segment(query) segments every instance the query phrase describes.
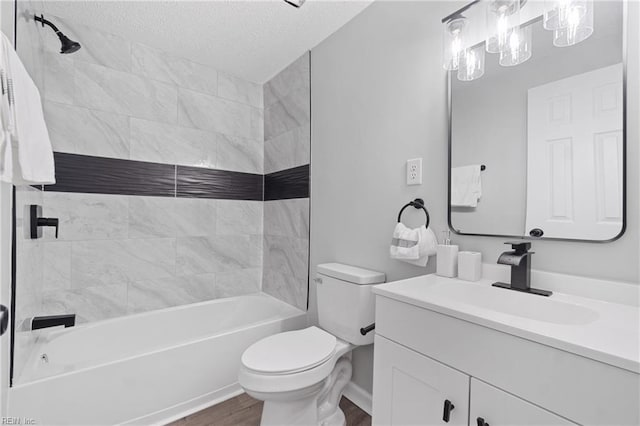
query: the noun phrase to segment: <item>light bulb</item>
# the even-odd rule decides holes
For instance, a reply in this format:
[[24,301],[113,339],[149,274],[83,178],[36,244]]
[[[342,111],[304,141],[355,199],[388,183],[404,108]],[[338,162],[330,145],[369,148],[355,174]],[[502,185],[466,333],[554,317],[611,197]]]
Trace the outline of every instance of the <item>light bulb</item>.
[[460,81],[471,81],[483,76],[485,69],[485,51],[484,47],[482,44],[465,50],[460,57],[460,64],[457,76]]
[[451,51],[452,55],[453,69],[457,69],[459,67],[460,53],[461,55],[462,45],[461,40],[458,34],[454,37],[454,38],[451,43]]
[[487,5],[486,14],[486,22],[489,34],[486,40],[486,51],[490,53],[499,53],[508,48],[509,37],[514,28],[519,24],[520,0],[490,0]]
[[443,67],[447,70],[457,70],[459,66],[461,56],[463,51],[464,37],[464,30],[466,23],[465,18],[459,17],[449,21],[444,24],[443,47]]
[[501,52],[499,62],[501,66],[514,66],[522,63],[532,57],[532,26],[530,25],[525,26],[514,29],[509,37],[508,48]]
[[560,47],[572,46],[590,37],[594,30],[593,17],[593,0],[565,0],[567,3],[564,8],[564,25],[554,30],[554,37],[553,42],[555,46]]

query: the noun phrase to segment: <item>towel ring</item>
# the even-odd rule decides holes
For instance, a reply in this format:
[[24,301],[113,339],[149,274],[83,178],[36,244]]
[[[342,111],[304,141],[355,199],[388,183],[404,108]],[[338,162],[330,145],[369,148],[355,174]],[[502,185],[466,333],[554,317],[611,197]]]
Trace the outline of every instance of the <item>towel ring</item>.
[[430,223],[430,216],[424,204],[424,200],[419,198],[416,198],[416,199],[410,202],[403,206],[398,215],[398,219],[397,220],[399,224],[401,221],[401,217],[403,212],[407,207],[411,206],[417,209],[422,209],[424,212],[426,216],[426,222],[425,227],[428,228]]

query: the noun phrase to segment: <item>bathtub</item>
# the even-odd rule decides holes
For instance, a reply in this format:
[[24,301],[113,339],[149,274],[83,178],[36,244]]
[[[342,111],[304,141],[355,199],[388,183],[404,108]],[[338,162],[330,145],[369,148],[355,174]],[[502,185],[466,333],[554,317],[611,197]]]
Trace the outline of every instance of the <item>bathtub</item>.
[[9,390],[8,412],[10,416],[31,419],[42,425],[163,424],[241,393],[237,378],[241,354],[249,345],[263,337],[283,331],[301,328],[306,325],[306,313],[265,294],[255,294],[217,300],[145,313],[53,331],[40,337],[17,384]]

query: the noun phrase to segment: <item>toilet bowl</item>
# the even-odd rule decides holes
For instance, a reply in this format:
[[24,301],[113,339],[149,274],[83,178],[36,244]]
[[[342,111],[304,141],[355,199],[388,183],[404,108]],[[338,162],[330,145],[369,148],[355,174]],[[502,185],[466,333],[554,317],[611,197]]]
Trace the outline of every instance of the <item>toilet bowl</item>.
[[333,263],[318,265],[317,290],[318,315],[320,327],[312,326],[305,329],[276,334],[265,338],[251,345],[242,355],[239,376],[239,383],[249,395],[264,402],[261,425],[265,426],[308,425],[345,426],[345,417],[338,405],[344,389],[351,379],[351,350],[357,346],[373,343],[373,333],[361,335],[359,329],[374,322],[374,299],[371,289],[372,285],[384,282],[385,274],[341,264]]
[[316,327],[310,327],[305,329],[277,334],[266,338],[249,348],[242,356],[239,380],[246,392],[254,398],[265,401],[261,425],[305,425],[322,424],[327,426],[344,424],[338,405],[339,399],[336,394],[341,395],[344,388],[351,378],[351,364],[348,356],[353,346]]

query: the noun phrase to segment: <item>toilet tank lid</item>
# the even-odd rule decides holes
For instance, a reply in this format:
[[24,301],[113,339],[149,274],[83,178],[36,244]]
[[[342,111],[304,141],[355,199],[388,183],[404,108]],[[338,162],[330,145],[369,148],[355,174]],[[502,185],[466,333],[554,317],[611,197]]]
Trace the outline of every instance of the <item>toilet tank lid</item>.
[[363,284],[361,285],[384,283],[386,279],[385,273],[365,269],[353,266],[337,263],[326,263],[317,265],[317,272],[320,274],[356,284]]

